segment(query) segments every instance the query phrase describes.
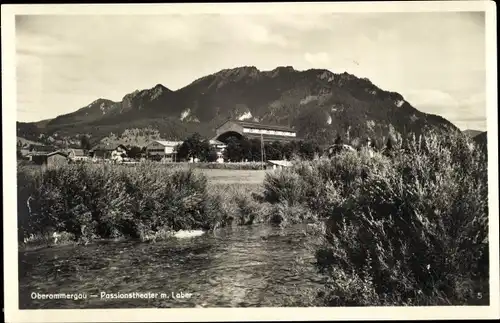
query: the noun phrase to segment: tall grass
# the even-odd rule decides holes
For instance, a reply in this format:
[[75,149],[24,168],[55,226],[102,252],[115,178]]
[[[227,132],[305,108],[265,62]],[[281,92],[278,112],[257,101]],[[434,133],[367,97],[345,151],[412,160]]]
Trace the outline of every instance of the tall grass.
[[305,206],[317,216],[327,220],[323,246],[317,250],[317,262],[319,269],[331,278],[322,297],[326,306],[483,304],[488,303],[488,204],[487,165],[485,154],[468,138],[459,134],[452,134],[445,136],[430,135],[418,138],[413,137],[405,143],[404,149],[388,157],[376,153],[372,158],[362,152],[350,152],[337,155],[330,159],[307,162],[297,161],[291,169],[266,175],[264,197],[269,203]]
[[18,168],[18,216],[19,240],[23,241],[25,237],[32,235],[45,235],[53,231],[73,234],[77,240],[86,239],[123,237],[143,238],[159,231],[198,229],[210,230],[228,224],[229,218],[221,204],[221,200],[208,191],[206,177],[189,169],[175,169],[161,168],[145,163],[136,167],[109,165],[75,164],[52,168]]

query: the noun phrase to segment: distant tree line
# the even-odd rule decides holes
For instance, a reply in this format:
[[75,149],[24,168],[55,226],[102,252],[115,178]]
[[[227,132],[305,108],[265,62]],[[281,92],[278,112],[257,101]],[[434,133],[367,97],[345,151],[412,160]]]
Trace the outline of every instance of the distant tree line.
[[[252,139],[231,137],[227,141],[227,147],[224,153],[224,158],[232,162],[247,161],[276,160],[291,159],[296,156],[302,159],[313,159],[316,154],[321,154],[322,150],[318,144],[311,141],[300,141],[282,142],[278,141],[262,143],[260,139]],[[264,156],[262,156],[262,149],[263,147]]]
[[[311,139],[286,142],[275,141],[262,144],[260,139],[249,139],[245,137],[231,137],[226,140],[226,148],[223,155],[224,160],[233,162],[271,160],[290,160],[296,157],[307,160],[311,160],[317,155],[322,155],[324,150],[328,145],[321,144]],[[193,159],[197,159],[201,162],[215,162],[218,157],[216,149],[209,140],[204,138],[199,133],[195,133],[184,140],[177,148],[176,161],[183,161]],[[394,140],[389,137],[383,144],[381,140],[372,140],[368,146],[375,151],[382,151],[386,154],[391,155],[394,148]],[[127,157],[134,159],[138,159],[146,156],[146,147],[129,146],[127,152]],[[337,134],[336,138],[333,142],[333,153],[339,152],[343,149],[339,148],[346,143],[340,134]],[[91,150],[91,145],[87,136],[81,136],[81,148],[87,150]],[[362,143],[352,148],[359,149],[367,144]]]
[[[278,141],[262,143],[260,139],[249,139],[245,137],[240,138],[236,137],[231,137],[226,140],[226,148],[223,155],[224,160],[233,162],[252,161],[258,162],[262,160],[290,160],[296,157],[307,160],[311,160],[317,155],[322,155],[325,146],[311,140],[300,140],[288,142],[282,142]],[[176,161],[184,161],[192,159],[197,159],[201,162],[215,162],[218,157],[216,149],[209,140],[204,138],[199,133],[195,133],[184,140],[177,148]],[[371,149],[388,153],[393,150],[393,140],[389,137],[384,145],[372,140],[370,147]],[[145,155],[145,147],[141,148],[132,145],[127,152],[128,157],[133,158],[139,158]],[[344,144],[342,137],[338,134],[333,144],[338,147]],[[262,149],[263,147],[264,156],[262,156]],[[359,149],[360,147],[354,147]]]
[[[249,161],[274,160],[291,159],[295,156],[305,159],[310,159],[314,158],[315,154],[321,154],[322,150],[319,145],[310,141],[295,141],[286,143],[277,141],[271,142],[267,142],[263,145],[264,151],[264,156],[262,156],[262,145],[260,139],[254,139],[231,137],[226,140],[226,148],[223,155],[224,160],[234,162]],[[189,137],[181,144],[177,148],[177,160],[184,160],[197,159],[201,162],[215,162],[218,157],[216,148],[212,145],[208,139],[204,139],[200,134],[196,133]]]

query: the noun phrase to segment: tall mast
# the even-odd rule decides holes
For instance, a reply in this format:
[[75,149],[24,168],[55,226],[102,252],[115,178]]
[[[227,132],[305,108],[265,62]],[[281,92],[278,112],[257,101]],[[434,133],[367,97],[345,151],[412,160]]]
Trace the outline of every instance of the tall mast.
[[264,168],[264,158],[265,152],[264,145],[263,134],[261,134],[261,166],[263,170]]

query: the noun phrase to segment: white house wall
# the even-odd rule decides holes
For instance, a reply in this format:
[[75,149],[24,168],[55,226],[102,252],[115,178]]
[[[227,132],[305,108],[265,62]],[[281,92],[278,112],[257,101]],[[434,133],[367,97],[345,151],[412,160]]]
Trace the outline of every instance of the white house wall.
[[176,147],[166,146],[165,149],[165,154],[170,154],[174,153],[174,148]]

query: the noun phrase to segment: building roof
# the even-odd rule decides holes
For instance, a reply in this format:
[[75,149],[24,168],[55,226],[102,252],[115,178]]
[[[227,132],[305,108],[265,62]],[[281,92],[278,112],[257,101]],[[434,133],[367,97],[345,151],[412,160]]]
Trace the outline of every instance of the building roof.
[[[276,141],[281,142],[285,142],[298,141],[302,140],[301,138],[284,136],[266,134],[262,134],[262,139],[267,143]],[[261,140],[261,134],[253,133],[244,133],[244,135],[243,136],[250,140],[254,139]],[[215,140],[219,141],[216,138],[220,137],[218,136],[215,137],[210,140]],[[226,145],[225,143],[222,144]]]
[[167,147],[171,147],[179,145],[183,143],[183,141],[176,141],[158,140],[153,141],[156,142],[163,146]]
[[111,144],[99,143],[99,144],[92,148],[91,151],[101,150],[110,151],[116,150],[119,147],[121,147],[127,150],[127,148],[125,145],[121,144]]
[[71,151],[75,157],[76,156],[81,157],[86,156],[85,151],[82,149],[70,149],[70,153]]
[[31,151],[46,152],[52,152],[56,150],[54,147],[46,145],[36,145],[32,144],[29,146],[29,150]]
[[68,157],[67,154],[63,153],[65,152],[59,151],[56,151],[46,154],[47,157],[50,157],[56,155],[61,155],[65,157]]
[[237,124],[243,127],[257,129],[272,130],[281,131],[294,132],[296,131],[291,128],[286,126],[274,125],[264,124],[257,122],[246,121],[234,120],[227,120],[222,124],[217,128],[219,128],[228,122],[232,122]]
[[286,167],[290,167],[292,166],[292,162],[285,160],[268,160],[268,163],[279,166]]

